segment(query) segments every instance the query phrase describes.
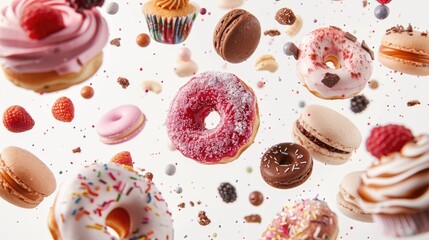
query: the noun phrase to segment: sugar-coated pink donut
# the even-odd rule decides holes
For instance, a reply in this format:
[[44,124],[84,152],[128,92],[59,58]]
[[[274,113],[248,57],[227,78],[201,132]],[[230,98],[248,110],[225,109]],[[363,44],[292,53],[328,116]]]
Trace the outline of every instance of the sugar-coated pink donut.
[[[249,87],[235,75],[229,73],[213,72],[204,72],[193,77],[187,84],[180,88],[170,107],[166,123],[169,137],[176,148],[185,156],[205,164],[209,164],[226,163],[237,159],[244,150],[252,144],[256,135],[259,125],[259,115],[257,101],[253,90]],[[219,112],[220,117],[220,123],[213,129],[207,129],[204,120],[213,111]]]
[[137,106],[131,105],[124,105],[115,108],[108,112],[101,118],[96,126],[96,131],[100,137],[101,141],[107,144],[115,144],[123,142],[129,140],[137,135],[143,128],[145,121],[145,116]]
[[[297,63],[297,74],[301,81],[308,89],[311,92],[318,97],[325,99],[336,99],[349,98],[357,94],[364,89],[372,73],[372,62],[371,55],[364,48],[360,42],[358,42],[354,36],[335,27],[318,28],[304,37],[299,47],[299,57]],[[335,68],[331,68],[325,63],[332,62]]]

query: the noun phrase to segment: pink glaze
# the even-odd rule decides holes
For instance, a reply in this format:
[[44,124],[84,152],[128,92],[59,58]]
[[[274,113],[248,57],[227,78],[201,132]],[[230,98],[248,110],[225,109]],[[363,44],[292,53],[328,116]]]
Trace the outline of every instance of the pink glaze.
[[[301,42],[299,49],[299,58],[297,64],[297,74],[309,90],[316,93],[323,98],[347,98],[352,96],[363,90],[372,73],[372,61],[369,53],[362,48],[359,41],[352,41],[346,38],[344,31],[331,27],[317,29],[305,36]],[[337,74],[340,78],[337,84],[330,88],[323,84],[322,81],[326,73]],[[326,65],[326,58],[333,56],[338,59],[339,66],[335,70]]]
[[[233,157],[237,154],[239,149],[251,140],[254,129],[253,123],[257,117],[257,104],[255,94],[236,76],[230,73],[212,72],[205,72],[194,76],[186,85],[181,88],[175,97],[170,107],[166,123],[169,137],[176,148],[185,156],[202,163],[212,164],[221,162],[225,158]],[[213,111],[217,111],[220,116],[220,122],[214,129],[206,129],[204,119]]]
[[[0,15],[0,63],[4,68],[8,68],[17,73],[34,73],[55,71],[59,74],[65,74],[73,72],[79,72],[83,65],[100,53],[108,38],[108,32],[107,23],[95,7],[91,10],[84,10],[82,15],[73,10],[64,0],[14,0],[9,6],[1,10]],[[48,5],[62,12],[65,28],[41,40],[36,40],[30,39],[20,25],[20,15],[24,7],[34,3]]]
[[182,47],[179,52],[179,59],[186,62],[191,60],[191,52],[189,48],[183,47]]
[[143,128],[145,122],[145,118],[143,114],[137,106],[131,105],[124,105],[115,108],[108,112],[101,118],[96,126],[96,131],[100,137],[101,141],[107,144],[115,144],[123,142],[131,139],[137,135]]

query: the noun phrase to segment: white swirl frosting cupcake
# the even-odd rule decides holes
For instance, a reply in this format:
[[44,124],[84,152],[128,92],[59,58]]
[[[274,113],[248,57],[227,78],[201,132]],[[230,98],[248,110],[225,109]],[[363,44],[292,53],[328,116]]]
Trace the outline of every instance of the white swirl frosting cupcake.
[[358,192],[361,198],[360,205],[365,212],[373,214],[374,220],[383,224],[386,234],[399,237],[413,235],[429,231],[429,135],[422,135],[403,146],[400,152],[395,152],[376,160],[373,164],[362,176],[362,182]]

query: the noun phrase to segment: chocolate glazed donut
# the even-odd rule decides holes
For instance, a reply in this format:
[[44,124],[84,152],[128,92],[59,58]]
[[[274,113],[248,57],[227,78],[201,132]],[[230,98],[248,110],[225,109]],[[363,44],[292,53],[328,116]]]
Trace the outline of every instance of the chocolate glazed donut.
[[293,143],[281,143],[271,147],[271,148],[266,151],[262,158],[260,168],[261,173],[263,180],[273,187],[283,189],[290,189],[299,186],[307,180],[311,174],[313,166],[313,161],[308,151],[301,145]]

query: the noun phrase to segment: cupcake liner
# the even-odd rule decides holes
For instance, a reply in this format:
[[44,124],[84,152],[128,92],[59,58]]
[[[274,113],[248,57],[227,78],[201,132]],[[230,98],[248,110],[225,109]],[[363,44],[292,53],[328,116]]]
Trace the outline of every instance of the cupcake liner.
[[156,41],[161,43],[172,44],[177,44],[185,41],[189,34],[191,30],[194,21],[198,13],[194,12],[186,16],[178,17],[166,17],[148,14],[145,14],[146,21],[149,29],[150,36]]
[[380,223],[383,227],[384,233],[387,235],[397,237],[402,237],[415,235],[427,232],[429,231],[429,209],[423,211],[409,214],[387,215],[374,215],[373,217],[375,222]]

